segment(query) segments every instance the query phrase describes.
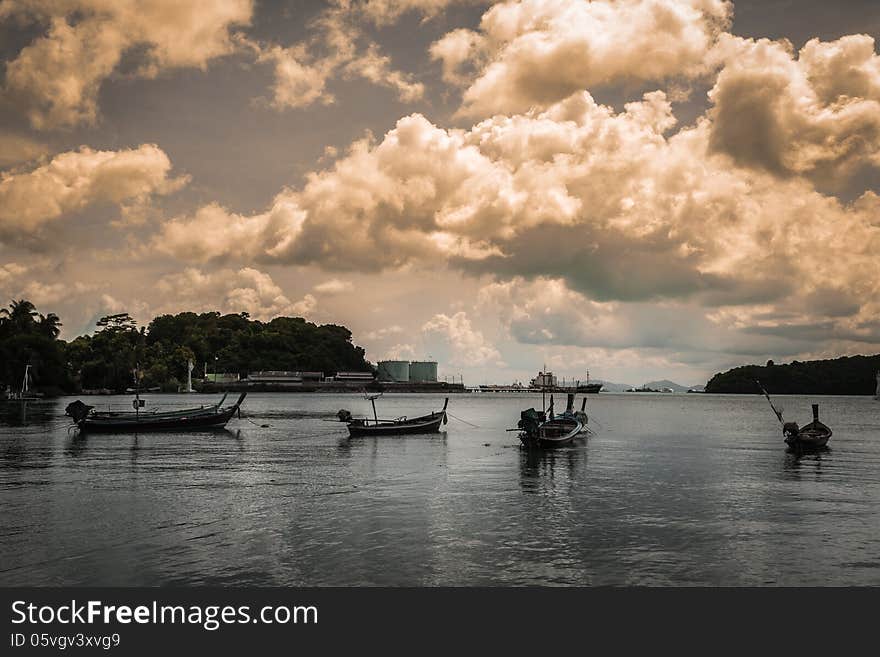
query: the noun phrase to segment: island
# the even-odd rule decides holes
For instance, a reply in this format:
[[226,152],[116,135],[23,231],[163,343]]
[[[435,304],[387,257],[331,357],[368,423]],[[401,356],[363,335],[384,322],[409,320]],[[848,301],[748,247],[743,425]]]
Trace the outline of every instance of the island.
[[765,389],[772,394],[849,395],[874,395],[877,384],[876,374],[880,369],[880,355],[858,355],[826,360],[794,361],[788,364],[775,364],[772,360],[763,365],[745,365],[714,375],[706,385],[705,392],[712,393],[761,394],[755,380],[759,380]]

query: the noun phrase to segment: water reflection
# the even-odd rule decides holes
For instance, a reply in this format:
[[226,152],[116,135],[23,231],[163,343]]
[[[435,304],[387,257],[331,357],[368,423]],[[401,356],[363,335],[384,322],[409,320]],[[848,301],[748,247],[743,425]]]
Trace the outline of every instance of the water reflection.
[[[23,428],[20,404],[0,405],[0,496],[3,506],[0,585],[289,585],[660,584],[746,585],[770,582],[795,585],[880,585],[880,568],[864,556],[875,552],[880,513],[880,421],[874,400],[838,398],[826,402],[835,421],[832,451],[809,454],[787,453],[759,397],[601,395],[591,402],[604,427],[584,442],[557,450],[525,450],[505,429],[526,403],[522,396],[458,396],[455,413],[478,427],[455,422],[439,435],[349,439],[343,425],[326,423],[340,407],[353,407],[353,395],[249,395],[245,417],[232,420],[226,430],[200,433],[68,436],[63,415],[64,402],[29,402]],[[399,415],[432,402],[420,396],[388,395],[389,414]],[[163,405],[193,406],[191,396],[163,397]],[[825,555],[820,561],[787,558],[793,553]],[[788,401],[809,408],[809,398]]]
[[828,458],[831,452],[830,448],[826,447],[810,450],[790,448],[786,450],[783,465],[783,471],[790,478],[799,480],[804,473],[813,474],[816,481],[822,476],[822,465],[823,457]]
[[572,482],[585,476],[587,465],[587,456],[586,441],[580,441],[569,447],[550,449],[520,448],[520,485],[524,492],[535,493],[545,492],[555,488],[560,482]]

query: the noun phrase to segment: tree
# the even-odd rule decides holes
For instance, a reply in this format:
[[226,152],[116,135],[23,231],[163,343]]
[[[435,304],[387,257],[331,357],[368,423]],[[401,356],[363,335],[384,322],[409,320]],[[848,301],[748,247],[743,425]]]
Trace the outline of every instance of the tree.
[[102,317],[96,322],[96,326],[101,328],[102,330],[117,331],[136,329],[137,325],[136,321],[126,312]]

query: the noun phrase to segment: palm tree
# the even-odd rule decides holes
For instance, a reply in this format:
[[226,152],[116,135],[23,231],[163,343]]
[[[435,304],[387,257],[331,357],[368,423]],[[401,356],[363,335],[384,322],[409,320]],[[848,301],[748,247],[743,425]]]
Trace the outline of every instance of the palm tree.
[[60,335],[62,324],[59,317],[54,313],[50,313],[46,316],[40,315],[38,326],[41,333],[46,336],[55,339]]
[[17,301],[13,300],[10,304],[9,308],[0,309],[0,315],[4,315],[5,323],[9,324],[15,332],[27,333],[33,330],[38,314],[34,305],[29,301],[23,299]]

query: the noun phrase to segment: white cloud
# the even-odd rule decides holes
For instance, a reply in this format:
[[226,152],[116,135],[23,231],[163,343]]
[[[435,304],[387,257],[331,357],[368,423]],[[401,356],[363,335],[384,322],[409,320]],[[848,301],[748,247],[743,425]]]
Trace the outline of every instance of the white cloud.
[[[659,81],[676,77],[693,77],[707,72],[706,58],[717,36],[730,24],[732,5],[721,0],[596,0],[589,2],[572,2],[568,0],[508,0],[494,5],[483,15],[479,31],[455,30],[436,42],[431,50],[432,56],[443,63],[444,76],[447,81],[461,82],[471,80],[464,94],[462,110],[463,115],[479,117],[500,113],[521,112],[533,107],[547,107],[579,90],[614,84]],[[468,76],[468,67],[475,72]]]
[[137,72],[140,76],[153,77],[161,70],[182,67],[205,67],[211,59],[230,53],[234,49],[229,34],[230,27],[250,23],[253,6],[252,0],[191,0],[185,3],[169,0],[67,0],[60,2],[49,0],[5,0],[0,6],[0,18],[11,16],[34,19],[47,26],[48,30],[20,52],[6,67],[5,95],[24,108],[32,125],[39,129],[73,126],[82,123],[94,123],[98,116],[97,100],[100,86],[116,69],[123,55],[138,46],[144,47],[143,62]]
[[169,174],[172,165],[167,155],[155,145],[145,144],[137,148],[117,151],[96,151],[86,147],[54,156],[50,161],[30,171],[15,171],[2,174],[0,178],[0,237],[35,233],[45,224],[93,204],[104,203],[120,204],[126,201],[144,201],[152,194],[167,194],[177,190],[187,182],[187,177],[170,178]]
[[314,287],[315,291],[327,295],[332,295],[345,293],[353,291],[354,286],[351,282],[333,278],[318,284]]
[[739,165],[762,168],[780,175],[809,174],[825,182],[846,178],[862,165],[880,166],[880,57],[874,53],[874,39],[865,35],[850,35],[833,42],[809,41],[797,55],[789,43],[763,39],[756,41],[726,35],[715,52],[724,65],[709,95],[712,101],[710,138],[713,149],[730,155]]
[[474,329],[465,312],[458,312],[450,316],[443,314],[437,314],[422,326],[422,332],[427,339],[438,338],[451,347],[452,354],[449,363],[456,366],[468,367],[490,365],[502,366],[503,362],[497,349],[486,340],[481,331]]
[[209,272],[194,268],[188,268],[181,272],[164,276],[158,281],[157,286],[165,300],[159,312],[179,312],[184,309],[194,311],[206,311],[218,309],[230,313],[248,312],[254,319],[269,320],[278,316],[308,316],[314,313],[317,307],[317,301],[313,295],[307,293],[300,301],[292,302],[268,274],[250,267],[245,267],[237,270],[225,269]]

